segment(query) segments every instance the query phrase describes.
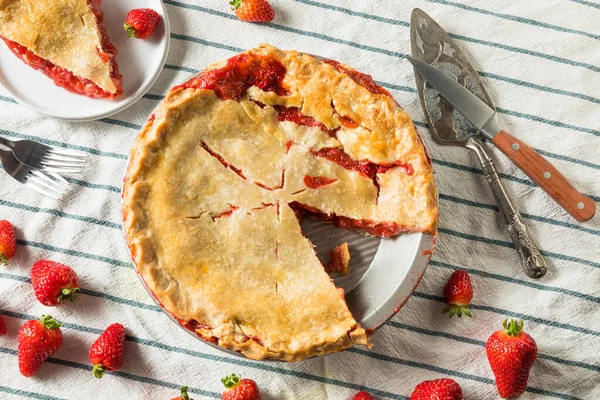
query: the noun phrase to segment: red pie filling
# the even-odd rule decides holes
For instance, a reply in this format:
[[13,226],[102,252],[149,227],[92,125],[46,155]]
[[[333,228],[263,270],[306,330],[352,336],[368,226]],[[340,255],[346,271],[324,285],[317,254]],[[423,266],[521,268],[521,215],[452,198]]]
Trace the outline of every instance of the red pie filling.
[[103,13],[100,7],[100,0],[88,0],[88,4],[92,12],[95,16],[99,31],[101,35],[101,42],[102,48],[97,50],[103,61],[111,63],[111,78],[117,89],[116,93],[111,93],[104,90],[90,80],[75,75],[64,68],[57,66],[51,62],[36,55],[25,47],[15,42],[2,38],[12,52],[24,62],[36,70],[40,70],[51,79],[53,80],[56,85],[78,94],[82,94],[92,98],[99,98],[114,99],[123,93],[122,84],[122,78],[115,57],[118,51],[109,41],[103,21]]
[[306,115],[301,112],[300,108],[294,107],[286,107],[278,105],[275,105],[274,108],[277,112],[279,121],[288,121],[293,122],[297,124],[312,127],[317,127],[330,136],[335,137],[337,129],[330,130],[322,123],[311,117]]
[[303,180],[306,186],[313,189],[319,188],[319,187],[331,184],[338,181],[338,179],[331,179],[326,177],[318,176],[314,177],[312,176],[306,175]]
[[358,161],[351,158],[340,148],[324,148],[320,150],[312,153],[317,156],[325,158],[342,166],[347,169],[357,171],[363,175],[375,180],[378,173],[384,173],[393,168],[398,167],[403,168],[406,174],[411,175],[415,172],[411,164],[403,163],[399,161],[389,164],[376,164],[366,160],[362,160]]
[[185,89],[191,88],[213,90],[221,100],[229,99],[236,100],[240,100],[250,86],[256,86],[264,91],[270,91],[282,96],[289,94],[283,84],[283,80],[286,73],[286,68],[279,61],[272,57],[260,56],[253,54],[240,54],[229,59],[223,68],[209,70],[202,72],[199,76],[192,79],[182,85],[174,87],[174,89],[180,88]]
[[379,237],[389,238],[398,234],[407,229],[393,222],[378,222],[370,220],[356,220],[343,216],[339,216],[334,213],[329,214],[313,207],[302,204],[298,202],[292,202],[288,205],[295,210],[300,212],[304,215],[313,216],[325,221],[332,223],[342,228],[349,229],[355,229],[363,231]]
[[354,80],[355,82],[364,87],[371,92],[377,94],[383,94],[392,97],[390,93],[385,89],[378,85],[370,75],[363,73],[357,71],[346,67],[337,61],[333,60],[324,60],[322,61],[333,66],[339,71],[344,73]]

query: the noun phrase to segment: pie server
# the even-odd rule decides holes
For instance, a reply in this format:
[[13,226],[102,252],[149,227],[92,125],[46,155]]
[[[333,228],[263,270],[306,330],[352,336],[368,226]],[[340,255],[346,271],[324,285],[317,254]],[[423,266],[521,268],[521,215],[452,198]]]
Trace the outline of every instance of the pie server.
[[[454,109],[461,114],[533,180],[549,194],[554,200],[578,221],[586,221],[594,216],[596,207],[595,202],[581,193],[551,164],[542,156],[526,144],[502,129],[498,121],[495,108],[478,75],[466,56],[441,27],[430,17],[420,9],[414,9],[411,20],[411,30],[412,52],[414,58],[408,57],[422,79],[416,77],[422,104],[428,115],[432,112],[428,108],[426,89],[423,84],[423,78],[448,101],[438,105],[438,109],[442,111],[442,123],[450,127],[455,117],[451,118]],[[433,128],[434,133],[444,139],[448,138],[445,134],[447,129]],[[443,72],[431,65],[437,65]]]
[[[493,103],[476,71],[462,51],[439,25],[420,9],[415,9],[412,14],[410,27],[413,58],[407,57],[416,68],[415,78],[421,104],[433,137],[439,144],[446,145],[467,147],[475,152],[498,205],[506,220],[509,233],[518,252],[524,272],[530,277],[537,278],[544,276],[547,270],[547,264],[527,228],[511,197],[499,177],[493,161],[483,145],[481,131],[490,138],[498,137],[500,132]],[[526,154],[535,154],[549,167],[552,175],[563,177],[553,167],[522,142],[512,142]],[[452,74],[455,78],[450,77],[428,64],[436,65]],[[503,131],[502,137],[512,136]],[[527,163],[528,167],[536,165]]]

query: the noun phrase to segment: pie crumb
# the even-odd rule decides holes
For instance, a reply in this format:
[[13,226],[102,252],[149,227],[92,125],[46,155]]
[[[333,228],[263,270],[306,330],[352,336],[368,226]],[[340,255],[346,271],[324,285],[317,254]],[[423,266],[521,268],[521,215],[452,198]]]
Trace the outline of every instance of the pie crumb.
[[348,244],[345,242],[340,245],[329,251],[330,256],[330,260],[326,266],[326,271],[329,273],[339,273],[346,276],[349,272],[349,268],[350,254],[348,248]]

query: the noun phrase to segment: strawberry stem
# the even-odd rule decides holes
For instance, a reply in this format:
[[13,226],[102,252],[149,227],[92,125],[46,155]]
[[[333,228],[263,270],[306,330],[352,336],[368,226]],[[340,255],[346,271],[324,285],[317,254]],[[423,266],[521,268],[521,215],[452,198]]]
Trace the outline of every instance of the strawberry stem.
[[232,375],[224,377],[222,380],[222,382],[227,389],[231,389],[239,385],[240,381],[240,377],[239,377],[234,374],[232,374]]
[[129,37],[135,37],[137,33],[137,31],[134,27],[129,25],[126,22],[124,25],[124,29]]
[[94,376],[99,379],[103,377],[105,371],[103,365],[101,364],[95,364],[92,371]]
[[71,302],[75,300],[80,289],[78,288],[66,288],[62,290],[60,296],[59,294],[58,301],[59,303],[65,301],[71,301]]
[[9,264],[9,260],[8,259],[4,253],[0,252],[0,264],[6,266]]
[[241,4],[244,1],[242,0],[232,0],[229,2],[229,6],[230,4],[232,10],[236,10]]
[[515,337],[519,336],[523,328],[524,324],[522,320],[518,321],[519,320],[510,319],[512,320],[505,319],[503,322],[504,331],[508,336]]
[[46,329],[56,329],[61,327],[63,323],[60,323],[50,315],[42,315],[40,319],[41,323],[43,324]]
[[187,386],[182,386],[180,390],[180,399],[183,400],[191,400],[187,392],[188,388]]
[[443,311],[443,313],[445,313],[449,314],[449,318],[451,318],[455,315],[456,315],[460,318],[461,318],[463,314],[469,317],[472,317],[472,312],[468,309],[469,305],[448,305]]

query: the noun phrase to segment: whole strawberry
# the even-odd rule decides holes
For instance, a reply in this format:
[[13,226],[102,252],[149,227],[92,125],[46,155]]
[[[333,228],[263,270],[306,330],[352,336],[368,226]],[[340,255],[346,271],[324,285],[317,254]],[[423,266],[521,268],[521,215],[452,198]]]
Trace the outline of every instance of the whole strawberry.
[[190,398],[187,392],[188,388],[187,386],[183,386],[180,390],[180,396],[170,399],[173,400],[194,400]]
[[449,317],[452,318],[455,314],[460,318],[464,314],[469,317],[472,317],[471,311],[468,308],[473,296],[473,290],[470,278],[467,272],[463,270],[457,270],[452,274],[444,288],[444,296],[448,305],[443,311],[445,313],[449,313]]
[[16,252],[16,236],[15,231],[13,226],[10,222],[5,220],[0,220],[0,265],[8,265],[9,260],[13,258]]
[[67,301],[74,301],[79,291],[77,274],[69,267],[59,263],[47,260],[40,260],[33,265],[31,272],[31,280],[35,295],[40,302],[47,306],[56,306],[62,302]]
[[35,320],[27,320],[21,327],[18,333],[18,359],[20,372],[24,377],[29,377],[35,374],[39,369],[44,361],[51,355],[58,350],[62,342],[62,333],[60,329],[61,324],[49,315],[42,315],[39,321]]
[[411,395],[410,400],[463,400],[462,388],[452,379],[444,378],[443,379],[429,380],[418,384]]
[[360,391],[354,396],[352,400],[374,400],[374,397],[369,393],[365,391]]
[[261,396],[257,384],[252,380],[246,378],[242,379],[234,374],[221,379],[226,389],[222,394],[222,400],[261,400]]
[[127,14],[125,23],[124,24],[124,28],[128,35],[128,36],[143,39],[149,38],[155,32],[156,28],[160,21],[160,15],[155,10],[147,8],[137,9],[132,10]]
[[91,346],[89,352],[90,361],[93,365],[93,373],[96,378],[102,378],[105,371],[114,371],[118,370],[122,367],[124,358],[125,332],[124,328],[120,323],[116,323],[109,326]]
[[505,398],[522,395],[526,388],[530,370],[537,357],[537,345],[533,338],[522,330],[523,326],[523,321],[507,320],[503,322],[504,329],[494,332],[489,338],[486,344],[486,351],[488,360],[496,379],[496,384],[501,398]]
[[231,9],[234,10],[238,18],[243,21],[250,22],[268,22],[274,20],[275,12],[267,0],[231,0],[230,3]]
[[7,327],[3,317],[0,314],[0,336],[4,336],[7,332]]

